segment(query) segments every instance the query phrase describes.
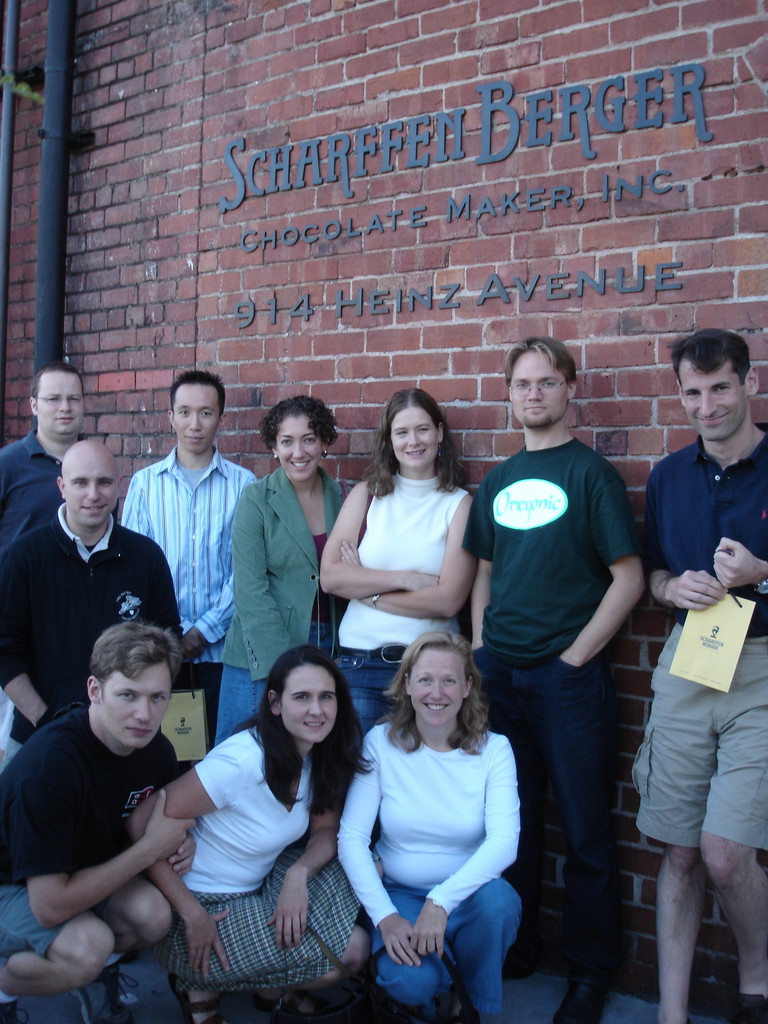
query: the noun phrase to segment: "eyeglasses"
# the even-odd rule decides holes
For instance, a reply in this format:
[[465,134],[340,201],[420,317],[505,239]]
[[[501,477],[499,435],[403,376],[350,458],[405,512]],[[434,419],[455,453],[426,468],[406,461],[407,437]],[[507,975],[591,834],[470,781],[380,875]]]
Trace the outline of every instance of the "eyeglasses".
[[533,382],[519,380],[512,382],[511,389],[516,393],[522,395],[530,393],[533,388],[537,388],[543,395],[550,394],[560,387],[564,385],[567,381],[560,381],[548,380]]
[[80,395],[69,395],[65,396],[61,395],[48,395],[46,396],[37,396],[38,401],[43,402],[50,406],[58,406],[64,401],[71,405],[78,405],[83,401],[83,397]]

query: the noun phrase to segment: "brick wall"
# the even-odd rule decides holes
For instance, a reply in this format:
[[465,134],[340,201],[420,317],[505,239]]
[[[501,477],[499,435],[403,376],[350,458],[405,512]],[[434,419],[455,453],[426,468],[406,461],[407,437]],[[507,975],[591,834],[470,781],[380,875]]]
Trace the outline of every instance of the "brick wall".
[[[689,441],[667,364],[666,343],[684,331],[713,324],[745,333],[757,362],[764,365],[768,306],[766,168],[768,49],[764,3],[639,0],[576,2],[497,0],[81,0],[74,126],[95,131],[96,145],[73,156],[65,349],[86,374],[90,430],[105,437],[121,459],[125,486],[132,470],[169,450],[166,390],[176,367],[214,366],[228,385],[229,408],[221,447],[261,473],[270,469],[255,431],[263,408],[298,390],[309,390],[334,406],[341,427],[335,471],[347,479],[359,479],[379,409],[396,387],[419,384],[445,405],[474,482],[517,447],[500,374],[505,346],[528,333],[550,333],[572,343],[583,371],[571,420],[578,436],[610,458],[623,474],[640,517],[644,484],[654,460]],[[625,898],[626,987],[652,995],[655,985],[653,914],[657,848],[638,837],[629,771],[648,709],[650,673],[669,625],[665,615],[643,604],[614,645],[623,735],[616,810]],[[23,100],[18,112],[7,416],[9,441],[26,430],[25,380],[32,366],[40,110]],[[380,152],[367,158],[368,174],[345,181],[311,160],[324,158],[327,137],[424,116],[448,115],[463,107],[463,158],[456,157],[455,132],[447,128],[440,160],[435,139],[391,152],[392,171]],[[293,143],[293,161],[305,153],[304,185],[247,197],[236,209],[219,212],[220,197],[232,200],[238,183],[223,159],[228,142],[241,138],[233,158],[242,173],[255,152]],[[712,1010],[725,1007],[721,984],[734,979],[733,941],[711,905],[697,957],[695,999]],[[523,116],[518,146],[503,160],[476,162],[483,149],[483,85],[511,83],[511,107]],[[20,54],[22,67],[44,60],[45,4],[26,0]],[[543,929],[556,935],[562,844],[552,812]],[[600,124],[595,112],[600,84],[618,75],[626,78],[623,132],[611,131],[612,107]],[[707,78],[698,95],[706,125],[697,120],[695,89],[674,110],[674,68],[703,67]],[[581,85],[591,89],[587,140],[578,115],[563,121],[564,90]],[[496,154],[509,136],[509,117],[499,111],[491,138]],[[288,244],[294,235],[337,222],[318,241]],[[254,184],[267,188],[266,158],[254,163]],[[643,105],[630,97],[643,89],[652,96]],[[254,322],[245,327],[250,299],[256,305]],[[761,397],[756,413],[768,420],[768,405]],[[253,245],[274,231],[281,242]]]

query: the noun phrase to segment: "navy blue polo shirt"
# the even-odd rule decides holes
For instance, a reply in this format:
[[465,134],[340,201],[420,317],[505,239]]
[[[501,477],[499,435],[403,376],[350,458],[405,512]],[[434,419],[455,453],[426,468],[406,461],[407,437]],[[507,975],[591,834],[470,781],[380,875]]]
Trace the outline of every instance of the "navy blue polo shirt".
[[48,454],[41,446],[33,430],[25,438],[0,449],[0,558],[15,539],[21,534],[50,522],[54,516],[62,500],[57,481],[61,473],[61,460]]
[[[653,468],[647,483],[644,544],[646,564],[652,569],[665,569],[677,577],[687,570],[713,572],[713,556],[722,536],[741,542],[755,557],[768,561],[768,434],[749,456],[724,470],[706,454],[700,439],[691,445],[665,458]],[[768,636],[768,596],[758,595],[752,586],[732,589],[735,594],[757,602],[748,636]],[[686,615],[685,609],[675,609],[676,620],[682,625]],[[767,424],[757,424],[763,430],[768,429]]]

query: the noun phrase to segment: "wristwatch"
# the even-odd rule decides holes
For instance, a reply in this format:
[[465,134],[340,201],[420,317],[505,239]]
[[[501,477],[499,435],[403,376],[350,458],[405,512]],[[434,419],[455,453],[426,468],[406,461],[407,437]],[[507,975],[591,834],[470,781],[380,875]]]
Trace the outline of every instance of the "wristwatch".
[[765,579],[755,585],[754,586],[754,590],[759,594],[764,595],[768,595],[768,579]]

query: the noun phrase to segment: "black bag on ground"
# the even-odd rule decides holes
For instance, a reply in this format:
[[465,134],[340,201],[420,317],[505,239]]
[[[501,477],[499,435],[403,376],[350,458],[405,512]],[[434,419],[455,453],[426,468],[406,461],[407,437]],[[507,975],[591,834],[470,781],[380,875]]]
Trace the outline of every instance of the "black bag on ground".
[[[449,999],[441,1000],[435,1022],[426,1022],[388,996],[386,992],[372,981],[353,971],[336,957],[312,928],[308,930],[317,941],[326,957],[347,976],[344,981],[324,992],[324,1004],[311,1013],[302,1013],[288,1005],[281,994],[271,1013],[270,1024],[440,1024],[448,1020]],[[463,1024],[480,1024],[480,1015],[473,1005],[455,964],[445,952],[442,959],[452,979],[453,989],[460,1000],[461,1008],[458,1020]]]
[[279,997],[271,1013],[270,1024],[375,1024],[375,1005],[369,982],[361,976],[355,974],[338,985],[323,991],[323,995],[329,1000],[328,1005],[324,1005],[309,1013],[302,1013],[286,1004],[283,996]]

